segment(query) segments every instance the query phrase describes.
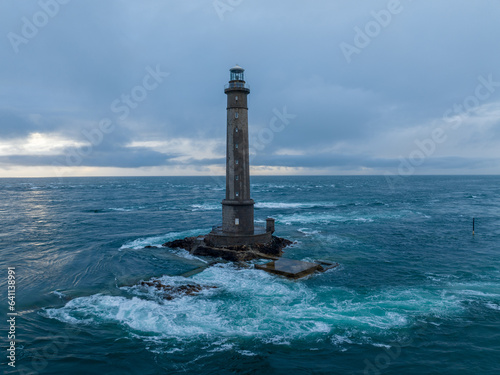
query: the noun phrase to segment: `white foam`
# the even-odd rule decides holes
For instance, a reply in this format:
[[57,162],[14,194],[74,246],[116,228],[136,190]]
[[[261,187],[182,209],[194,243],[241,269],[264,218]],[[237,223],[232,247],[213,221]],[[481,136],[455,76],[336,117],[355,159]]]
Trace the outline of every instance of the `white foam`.
[[267,338],[265,338],[261,341],[265,344],[282,345],[291,345],[290,341],[288,341],[285,337],[285,336],[278,335]]
[[219,210],[221,209],[221,205],[220,204],[214,205],[216,204],[192,204],[191,207],[193,212],[200,211],[204,211]]
[[230,263],[213,266],[189,279],[181,277],[162,277],[161,282],[166,285],[180,285],[191,281],[204,286],[216,286],[217,288],[204,290],[196,295],[180,296],[169,301],[163,299],[162,292],[152,287],[135,286],[121,288],[130,298],[100,294],[74,299],[59,309],[47,309],[45,313],[48,317],[72,324],[116,324],[145,340],[174,340],[175,346],[181,349],[190,342],[203,339],[210,343],[205,352],[238,350],[236,338],[245,338],[275,345],[291,345],[294,341],[310,337],[314,339],[327,338],[339,346],[351,343],[366,343],[374,335],[391,335],[396,330],[416,324],[416,318],[442,316],[464,311],[460,300],[449,294],[442,296],[441,292],[416,288],[403,290],[392,288],[360,294],[353,290],[345,288],[323,286],[312,289],[306,283],[287,280],[253,269],[239,269]]
[[[168,349],[164,351],[164,353],[171,354],[181,351],[182,352],[183,350],[178,348],[174,348],[169,350]],[[157,354],[161,354],[163,352],[157,351],[156,350]]]
[[301,228],[297,230],[307,236],[315,235],[320,233],[320,231],[311,229],[309,228]]
[[110,208],[108,209],[112,211],[125,212],[129,212],[141,210],[145,208],[145,206],[139,206],[137,207],[124,207],[114,208]]
[[231,351],[234,347],[234,345],[232,344],[222,344],[215,348],[208,350],[208,352],[213,352],[211,353],[218,352]]
[[190,252],[184,249],[169,249],[170,252],[180,257],[191,260],[195,260],[199,261],[203,263],[208,263],[208,261],[204,260],[201,258],[191,254]]
[[495,298],[500,297],[500,295],[495,293],[491,293],[475,290],[464,290],[460,292],[460,293],[464,295],[474,296],[481,297],[491,297]]
[[289,185],[277,184],[267,183],[265,184],[255,183],[251,185],[253,186],[251,187],[257,187],[262,188],[265,190],[266,190],[274,188],[282,189],[285,188],[294,187]]
[[486,306],[490,308],[491,309],[500,311],[500,305],[493,303],[489,302],[491,303],[486,303]]
[[336,335],[333,335],[331,342],[338,346],[339,346],[345,343],[349,344],[353,344],[353,341],[352,341],[346,336],[335,334]]
[[287,225],[291,225],[296,223],[299,224],[320,224],[318,223],[326,224],[330,223],[334,221],[341,221],[342,217],[338,215],[333,214],[315,213],[309,213],[299,214],[295,213],[291,215],[277,215],[276,218],[279,223],[283,223]]
[[500,284],[492,282],[484,282],[478,281],[476,282],[460,283],[454,282],[450,282],[447,289],[448,293],[457,295],[463,298],[475,300],[479,299],[483,300],[487,299],[491,301],[492,299],[496,301],[500,299]]
[[354,222],[369,223],[380,220],[392,219],[396,219],[407,216],[414,215],[418,215],[418,213],[406,212],[402,211],[398,212],[378,214],[362,213],[357,211],[353,211],[348,213],[343,213],[323,212],[319,213],[308,211],[304,212],[287,215],[276,215],[277,222],[287,224],[285,225],[300,224],[329,224],[337,222],[339,223]]
[[391,346],[386,344],[372,343],[373,346],[378,347],[390,349],[391,347]]
[[65,294],[60,292],[56,290],[54,291],[51,292],[51,293],[57,296],[61,299],[65,298],[66,296]]
[[370,218],[367,218],[361,217],[360,218],[356,218],[352,219],[355,221],[366,222],[373,222],[374,220]]
[[256,208],[282,209],[288,209],[305,208],[309,208],[316,207],[319,205],[315,203],[295,203],[273,202],[257,202],[255,205]]

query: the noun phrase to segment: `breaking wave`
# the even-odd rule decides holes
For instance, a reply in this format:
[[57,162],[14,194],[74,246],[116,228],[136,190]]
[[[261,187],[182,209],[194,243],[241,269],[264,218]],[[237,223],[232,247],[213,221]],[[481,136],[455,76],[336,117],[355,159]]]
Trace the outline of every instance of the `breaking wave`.
[[[463,307],[459,298],[452,294],[443,294],[441,290],[407,289],[390,289],[362,294],[343,287],[323,287],[312,289],[306,283],[290,281],[251,269],[239,269],[229,263],[211,267],[189,279],[165,276],[160,279],[163,284],[176,285],[193,281],[201,285],[216,286],[197,295],[184,296],[170,300],[163,300],[156,289],[138,286],[122,288],[129,296],[115,296],[100,294],[72,299],[63,308],[46,308],[42,314],[66,323],[99,325],[115,324],[142,339],[173,340],[185,345],[204,336],[211,343],[217,338],[258,340],[263,343],[278,345],[288,345],[293,341],[308,337],[331,340],[333,344],[342,346],[351,343],[371,343],[374,335],[387,336],[413,324],[423,316],[442,317],[461,312]],[[232,342],[223,344],[232,346]]]
[[142,238],[127,242],[120,247],[120,250],[127,249],[127,248],[134,249],[142,249],[149,246],[159,247],[166,242],[187,237],[192,237],[201,235],[210,232],[211,228],[206,228],[204,229],[196,229],[179,232],[172,232],[164,235]]

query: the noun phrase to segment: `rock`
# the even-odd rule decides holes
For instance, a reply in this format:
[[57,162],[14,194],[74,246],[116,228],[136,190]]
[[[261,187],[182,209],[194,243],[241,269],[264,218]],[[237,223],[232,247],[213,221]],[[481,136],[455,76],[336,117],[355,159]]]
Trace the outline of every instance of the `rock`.
[[202,245],[196,247],[192,252],[193,255],[207,256],[225,259],[226,260],[236,262],[247,261],[258,258],[252,252],[245,250],[237,250],[229,248],[218,248],[207,246]]
[[171,300],[176,297],[180,297],[186,295],[195,295],[199,293],[203,290],[218,288],[214,286],[202,286],[198,284],[174,285],[175,286],[162,284],[159,280],[153,280],[151,281],[141,281],[140,284],[142,286],[153,287],[158,290],[164,292],[164,298],[167,300]]
[[323,273],[324,269],[320,264],[296,260],[290,259],[282,258],[278,260],[270,262],[264,265],[255,264],[255,268],[271,273],[287,277],[293,279],[297,279],[314,273],[318,271]]
[[261,244],[220,247],[213,247],[206,243],[203,237],[189,237],[182,239],[171,241],[164,244],[161,246],[173,248],[182,248],[194,255],[207,256],[219,258],[235,262],[248,261],[254,259],[271,259],[275,260],[283,254],[283,248],[292,244],[293,242],[283,238],[272,236],[271,242]]
[[322,266],[321,272],[324,272],[330,269],[336,268],[337,267],[341,264],[334,262],[319,260],[315,262],[319,264]]
[[164,244],[162,246],[166,247],[175,248],[181,248],[190,251],[193,246],[195,243],[196,237],[187,237],[187,238],[171,241]]
[[282,248],[292,245],[293,243],[292,241],[279,237],[273,236],[271,242],[266,244],[256,244],[253,246],[258,252],[269,255],[280,256],[283,254]]

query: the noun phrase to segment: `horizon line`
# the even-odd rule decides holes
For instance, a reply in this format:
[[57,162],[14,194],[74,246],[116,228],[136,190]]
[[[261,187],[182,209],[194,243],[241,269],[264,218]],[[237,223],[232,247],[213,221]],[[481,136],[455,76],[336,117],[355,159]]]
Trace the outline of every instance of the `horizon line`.
[[[341,174],[317,175],[313,174],[309,175],[300,174],[296,175],[290,174],[277,175],[273,174],[267,175],[252,175],[249,177],[399,177],[403,178],[420,177],[461,177],[476,176],[481,177],[490,176],[488,177],[496,176],[500,176],[500,173],[496,174],[416,174],[407,176],[396,174],[377,174],[357,175]],[[133,176],[123,175],[116,176],[110,175],[88,176],[79,176],[34,176],[0,177],[0,179],[21,179],[25,178],[34,179],[54,179],[77,178],[146,178],[153,177],[151,178],[170,177],[187,177],[192,178],[197,177],[201,178],[214,177],[226,177],[226,175],[151,175],[139,176],[131,175]]]

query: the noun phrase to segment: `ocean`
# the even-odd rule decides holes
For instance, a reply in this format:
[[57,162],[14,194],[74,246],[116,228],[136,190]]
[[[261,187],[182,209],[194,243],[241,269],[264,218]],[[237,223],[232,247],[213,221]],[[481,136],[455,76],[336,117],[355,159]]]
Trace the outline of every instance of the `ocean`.
[[[384,177],[291,176],[281,177],[252,177],[252,197],[256,201],[255,218],[263,226],[267,216],[276,218],[276,234],[297,242],[285,250],[284,257],[306,261],[325,260],[340,263],[337,268],[299,280],[290,280],[227,262],[209,266],[209,260],[192,256],[184,250],[157,248],[166,241],[206,233],[221,221],[221,204],[225,186],[223,177],[132,177],[37,179],[0,179],[0,211],[2,344],[1,369],[6,374],[425,374],[500,374],[500,176],[413,176],[391,180]],[[8,267],[15,267],[15,368],[9,366],[8,317]],[[139,284],[156,277],[169,286],[191,283],[216,287],[166,300],[157,289]],[[475,232],[472,236],[472,219],[475,218]]]

